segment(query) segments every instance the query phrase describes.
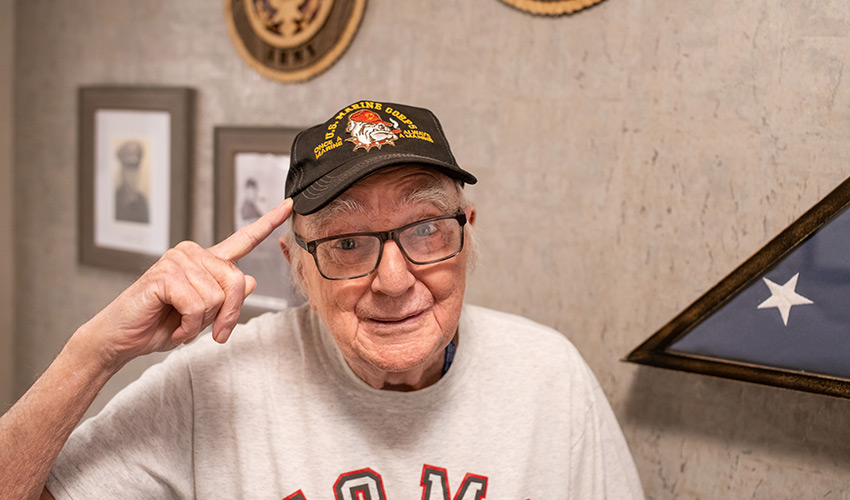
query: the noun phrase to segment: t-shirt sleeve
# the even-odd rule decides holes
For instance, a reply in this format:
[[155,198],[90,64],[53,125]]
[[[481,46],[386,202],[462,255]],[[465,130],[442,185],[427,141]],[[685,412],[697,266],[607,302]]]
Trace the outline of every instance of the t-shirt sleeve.
[[85,422],[74,431],[59,456],[48,478],[46,487],[56,499],[112,498],[194,498],[192,450],[193,428],[192,418],[193,408],[192,385],[190,370],[177,350],[163,362],[150,368],[137,380],[122,391],[95,417]]
[[573,454],[579,457],[573,462],[577,465],[572,470],[574,476],[572,482],[575,486],[572,498],[595,498],[617,500],[643,500],[644,496],[639,477],[627,443],[613,411],[603,391],[588,366],[583,363],[583,367],[586,374],[590,393],[589,401],[583,421],[583,427],[578,440],[572,444]]

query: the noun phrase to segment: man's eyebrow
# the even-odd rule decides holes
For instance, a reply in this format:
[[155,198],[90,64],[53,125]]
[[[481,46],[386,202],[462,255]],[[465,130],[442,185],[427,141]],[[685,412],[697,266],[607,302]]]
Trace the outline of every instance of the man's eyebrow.
[[304,229],[313,237],[323,228],[328,226],[333,220],[339,217],[345,217],[357,214],[363,214],[367,211],[364,204],[358,200],[351,198],[347,198],[343,195],[330,203],[320,211],[309,216],[303,216],[306,227]]
[[452,206],[459,204],[459,199],[453,202],[451,194],[443,182],[438,179],[434,180],[408,193],[400,200],[398,208],[404,205],[417,205],[424,204],[433,205],[443,212],[453,210],[458,207]]

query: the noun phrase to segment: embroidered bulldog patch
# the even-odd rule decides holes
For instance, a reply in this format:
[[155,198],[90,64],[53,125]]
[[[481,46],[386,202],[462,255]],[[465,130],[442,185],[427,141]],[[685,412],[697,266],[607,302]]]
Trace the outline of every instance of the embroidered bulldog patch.
[[391,123],[382,120],[379,114],[371,110],[364,109],[351,114],[348,119],[348,123],[346,129],[350,136],[346,141],[354,143],[355,146],[353,150],[364,149],[368,152],[373,146],[379,149],[386,144],[395,145],[395,141],[399,138],[400,131],[398,122],[390,118]]

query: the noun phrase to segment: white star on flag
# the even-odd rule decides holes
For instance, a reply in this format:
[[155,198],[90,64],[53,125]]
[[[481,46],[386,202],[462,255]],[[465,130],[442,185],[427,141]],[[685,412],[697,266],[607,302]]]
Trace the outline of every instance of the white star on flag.
[[795,290],[799,274],[797,273],[783,285],[779,285],[766,278],[763,278],[771,293],[770,297],[758,305],[758,309],[776,307],[780,312],[784,325],[787,326],[790,310],[792,306],[797,305],[814,304],[811,300],[796,293]]

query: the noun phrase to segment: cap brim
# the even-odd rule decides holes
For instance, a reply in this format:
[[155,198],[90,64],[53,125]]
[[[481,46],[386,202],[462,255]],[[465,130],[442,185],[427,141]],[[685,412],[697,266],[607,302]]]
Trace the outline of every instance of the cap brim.
[[406,153],[392,153],[345,163],[323,176],[298,194],[293,195],[293,212],[303,215],[309,215],[321,209],[346,190],[365,177],[381,169],[401,164],[420,165],[436,168],[448,176],[468,184],[474,184],[478,181],[472,174],[454,165],[438,161],[428,157]]

